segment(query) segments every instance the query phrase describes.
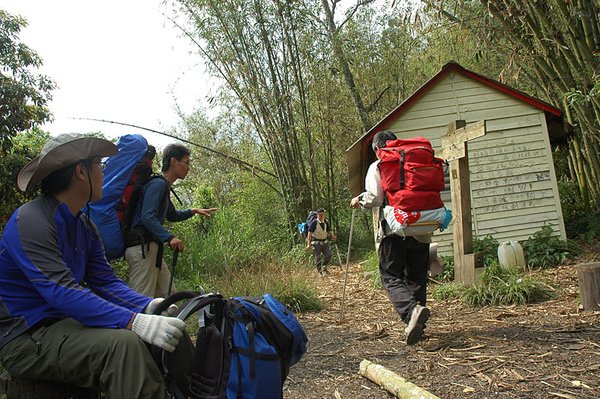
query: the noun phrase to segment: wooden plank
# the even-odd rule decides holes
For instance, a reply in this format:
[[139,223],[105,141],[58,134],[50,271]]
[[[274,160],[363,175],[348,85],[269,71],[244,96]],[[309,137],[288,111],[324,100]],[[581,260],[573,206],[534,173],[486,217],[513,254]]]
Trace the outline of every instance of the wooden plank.
[[[518,143],[514,142],[508,142],[504,143],[494,142],[494,146],[481,147],[474,149],[470,142],[469,148],[470,158],[473,159],[486,158],[503,155],[504,156],[509,156],[513,154],[526,152],[529,151],[536,151],[545,150],[543,143],[542,141],[523,141]],[[474,165],[472,162],[470,165]]]
[[510,160],[502,162],[483,164],[477,165],[477,170],[472,173],[499,172],[506,170],[511,169],[514,174],[520,174],[525,172],[536,166],[545,165],[545,169],[548,170],[548,163],[547,158],[543,157],[538,157],[529,159],[525,158],[516,160]]
[[513,202],[475,207],[478,214],[487,213],[493,213],[505,211],[512,211],[522,209],[535,208],[548,205],[554,204],[554,199],[549,197],[524,201]]
[[533,217],[537,217],[537,215],[542,214],[549,212],[553,212],[556,213],[556,208],[552,204],[543,206],[506,211],[502,211],[491,213],[486,213],[480,212],[476,208],[477,214],[477,218],[478,222],[489,220],[502,219],[513,217],[526,217],[531,215]]
[[479,171],[471,171],[471,182],[478,182],[487,180],[492,179],[501,179],[506,178],[517,177],[523,175],[548,173],[549,169],[549,165],[545,162],[535,165],[529,165],[526,167],[520,167],[507,169],[503,169],[491,171],[487,171],[483,170]]
[[480,207],[486,207],[495,205],[499,205],[515,203],[517,204],[522,203],[529,201],[553,197],[552,191],[548,190],[538,191],[524,192],[514,193],[510,195],[502,196],[497,196],[480,198],[478,197],[473,199],[473,205],[475,208]]
[[528,173],[499,177],[494,174],[490,174],[486,179],[471,179],[471,187],[473,191],[478,190],[495,188],[514,185],[517,184],[523,184],[550,181],[550,172],[547,170],[535,173]]
[[495,154],[491,152],[487,156],[476,158],[470,158],[470,166],[475,167],[503,162],[515,162],[523,160],[528,160],[538,158],[547,161],[545,150],[542,147],[537,149],[526,149],[521,151],[517,151],[510,153],[499,153]]
[[478,217],[478,229],[490,229],[503,228],[506,226],[531,226],[546,223],[550,223],[558,221],[558,216],[555,210],[549,212],[530,214],[518,215],[511,217],[501,217],[483,220]]
[[465,145],[463,142],[458,144],[452,144],[448,147],[444,148],[440,151],[436,152],[436,156],[445,160],[451,161],[457,159],[466,157]]
[[477,122],[470,124],[453,132],[450,132],[441,138],[442,144],[442,148],[444,149],[453,145],[456,145],[482,136],[486,134],[486,120],[482,120]]
[[474,198],[481,199],[502,196],[510,196],[527,192],[535,192],[548,191],[552,194],[552,187],[551,183],[550,180],[539,182],[521,183],[497,187],[480,189],[477,190],[473,189],[471,193]]

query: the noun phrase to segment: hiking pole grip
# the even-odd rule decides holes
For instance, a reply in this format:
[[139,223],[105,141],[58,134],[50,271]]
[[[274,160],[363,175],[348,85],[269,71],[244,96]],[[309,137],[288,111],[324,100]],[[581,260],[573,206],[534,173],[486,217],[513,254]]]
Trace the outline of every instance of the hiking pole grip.
[[344,319],[344,314],[345,296],[348,277],[348,273],[350,256],[350,252],[353,233],[353,227],[355,218],[355,214],[356,208],[353,208],[351,222],[349,238],[347,254],[346,263],[344,282],[342,300],[340,312],[340,321]]
[[176,264],[178,259],[179,251],[180,250],[176,249],[174,251],[172,263],[171,274],[170,278],[168,291],[167,296],[171,296],[172,287],[174,279]]

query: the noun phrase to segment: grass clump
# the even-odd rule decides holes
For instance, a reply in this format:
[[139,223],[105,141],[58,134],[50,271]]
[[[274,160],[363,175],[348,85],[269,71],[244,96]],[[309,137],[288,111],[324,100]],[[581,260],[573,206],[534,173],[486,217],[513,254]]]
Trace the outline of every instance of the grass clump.
[[454,282],[450,282],[442,284],[436,286],[432,293],[433,298],[437,300],[453,300],[460,299],[463,297],[465,289],[464,285]]
[[554,289],[542,281],[536,280],[531,276],[522,274],[520,270],[513,268],[503,268],[496,263],[486,267],[481,277],[482,283],[477,285],[465,288],[463,299],[470,305],[479,307],[484,306],[510,305],[514,304],[519,305],[542,302],[553,298]]
[[323,309],[323,302],[318,296],[315,286],[311,283],[312,279],[312,270],[302,266],[278,263],[262,263],[245,267],[237,270],[231,269],[222,274],[208,277],[205,285],[209,291],[217,291],[226,297],[237,296],[260,296],[266,293],[270,293],[294,312],[318,311]]

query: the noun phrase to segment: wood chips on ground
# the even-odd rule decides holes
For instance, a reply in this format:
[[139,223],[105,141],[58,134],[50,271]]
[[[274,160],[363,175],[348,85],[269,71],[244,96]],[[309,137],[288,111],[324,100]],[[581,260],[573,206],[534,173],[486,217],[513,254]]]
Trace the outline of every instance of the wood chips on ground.
[[404,325],[393,309],[384,290],[373,289],[370,281],[364,279],[361,265],[352,263],[349,270],[344,321],[339,321],[344,275],[340,268],[331,268],[331,274],[322,278],[315,277],[320,295],[326,304],[325,311],[298,315],[309,337],[308,351],[300,363],[292,368],[284,390],[285,399],[308,398],[388,398],[392,396],[358,374],[359,362],[364,359],[380,364],[441,398],[558,398],[571,399],[600,398],[600,312],[583,312],[579,307],[576,269],[572,264],[537,273],[556,287],[556,299],[534,305],[473,308],[459,301],[436,301],[430,298],[431,318],[427,324],[426,339],[414,346],[406,346],[403,337]]

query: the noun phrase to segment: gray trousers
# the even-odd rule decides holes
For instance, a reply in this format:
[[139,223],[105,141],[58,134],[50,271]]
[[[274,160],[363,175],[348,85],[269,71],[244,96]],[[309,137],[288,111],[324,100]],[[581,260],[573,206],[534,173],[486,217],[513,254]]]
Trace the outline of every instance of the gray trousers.
[[37,379],[62,382],[88,388],[100,388],[106,395],[106,399],[166,399],[165,385],[161,374],[144,342],[134,332],[123,329],[89,328],[72,319],[64,319],[49,326],[36,329],[33,333],[27,332],[17,337],[0,349],[0,361],[12,376],[30,379]]
[[329,264],[332,254],[331,249],[328,243],[320,243],[317,241],[313,241],[312,246],[314,259],[318,272],[321,272],[326,265]]

